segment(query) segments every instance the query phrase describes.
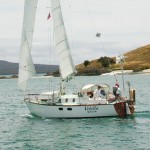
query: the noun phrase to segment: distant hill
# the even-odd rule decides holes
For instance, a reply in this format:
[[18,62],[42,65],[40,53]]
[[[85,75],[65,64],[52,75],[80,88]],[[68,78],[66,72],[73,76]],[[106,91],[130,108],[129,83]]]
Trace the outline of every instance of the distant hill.
[[[17,75],[18,73],[18,68],[19,64],[18,63],[14,63],[2,60],[0,60],[0,75]],[[49,73],[49,72],[51,73],[56,71],[60,68],[59,67],[58,65],[47,65],[39,64],[35,64],[35,68],[37,73]]]
[[125,59],[126,63],[125,65],[125,69],[129,69],[133,70],[137,69],[137,71],[139,70],[150,69],[150,44],[145,46],[144,46],[128,52],[125,54],[126,58]]
[[[144,46],[128,52],[124,54],[125,58],[125,60],[124,69],[128,70],[139,71],[146,69],[150,69],[150,44],[145,46]],[[111,68],[110,67],[105,67],[103,66],[101,61],[99,61],[102,57],[103,56],[98,56],[100,57],[96,59],[91,61],[86,60],[84,60],[88,62],[88,65],[85,66],[85,62],[81,64],[77,65],[78,76],[79,75],[97,75],[103,73],[109,72],[113,70],[118,70],[119,68],[120,70],[120,66],[114,63],[111,64]],[[109,58],[114,60],[114,62],[116,61],[115,57],[111,57],[113,58]]]
[[[144,46],[128,52],[124,54],[125,58],[125,62],[124,69],[128,70],[139,71],[146,69],[150,69],[150,44],[145,46]],[[113,63],[111,64],[112,68],[103,66],[101,60],[102,56],[99,56],[99,58],[90,61],[86,60],[88,63],[85,67],[84,61],[83,63],[76,66],[77,72],[78,72],[77,75],[98,75],[100,74],[109,72],[113,70],[116,70],[120,69],[120,66]],[[0,75],[10,74],[11,75],[17,75],[18,73],[18,63],[13,63],[1,60],[0,61]],[[48,65],[36,64],[35,66],[37,73],[50,73],[55,72],[54,75],[56,74],[56,75],[60,74],[58,72],[59,66],[57,65]],[[116,57],[113,57],[109,59],[116,61],[115,58]],[[110,70],[111,68],[112,70]]]

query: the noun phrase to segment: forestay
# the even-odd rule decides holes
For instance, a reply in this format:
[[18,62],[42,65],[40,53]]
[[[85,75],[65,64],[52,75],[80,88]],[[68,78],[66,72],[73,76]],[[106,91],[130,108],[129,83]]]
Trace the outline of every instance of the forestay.
[[30,77],[34,76],[36,72],[35,71],[35,67],[34,67],[31,55],[31,51],[32,45],[33,34],[35,18],[36,13],[37,5],[38,0],[25,0],[24,11],[23,27],[22,32],[21,50],[20,55],[19,73],[19,77],[18,81],[19,89],[20,87],[24,92],[26,87],[27,81]]
[[54,33],[56,49],[59,62],[60,66],[60,72],[63,80],[64,79],[65,79],[76,72],[75,69],[72,58],[70,51],[69,45],[67,37],[66,32],[64,25],[64,23],[61,10],[60,1],[61,0],[51,0],[52,14],[53,23]]

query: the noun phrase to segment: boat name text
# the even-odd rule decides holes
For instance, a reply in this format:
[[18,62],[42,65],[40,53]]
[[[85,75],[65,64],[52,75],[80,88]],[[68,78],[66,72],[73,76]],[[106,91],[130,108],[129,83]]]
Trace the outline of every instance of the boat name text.
[[98,108],[97,106],[86,106],[85,109],[85,111],[89,112],[87,113],[92,113],[97,112]]

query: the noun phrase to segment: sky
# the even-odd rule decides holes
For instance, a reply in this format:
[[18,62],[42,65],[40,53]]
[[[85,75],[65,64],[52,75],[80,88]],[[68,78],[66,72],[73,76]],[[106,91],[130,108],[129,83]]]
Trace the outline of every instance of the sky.
[[[61,0],[63,15],[69,41],[71,51],[73,59],[75,64],[79,64],[84,62],[86,60],[90,60],[97,59],[103,56],[107,56],[110,57],[122,54],[148,44],[150,44],[150,0]],[[0,60],[5,60],[11,62],[19,62],[20,49],[21,37],[23,18],[24,4],[24,0],[0,0]],[[53,45],[51,41],[52,33],[52,17],[47,21],[47,16],[50,11],[50,0],[39,0],[37,8],[37,12],[36,16],[34,34],[32,54],[34,63],[47,64],[58,64],[57,55],[53,51],[52,53]],[[99,38],[95,36],[98,31],[101,35]],[[55,57],[51,58],[53,53],[54,53]]]

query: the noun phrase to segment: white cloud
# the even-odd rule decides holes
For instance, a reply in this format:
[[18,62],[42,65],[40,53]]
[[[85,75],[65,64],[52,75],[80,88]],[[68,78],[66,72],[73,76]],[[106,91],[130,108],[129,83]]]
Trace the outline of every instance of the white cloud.
[[[113,56],[136,48],[143,45],[150,43],[150,29],[149,31],[150,23],[150,11],[149,7],[150,5],[150,0],[83,0],[63,0],[61,2],[67,31],[71,48],[71,52],[75,61],[75,64],[82,63],[85,59],[89,60],[98,58],[102,55]],[[22,26],[24,1],[22,0],[0,0],[0,19],[1,17],[0,26],[0,59],[11,61],[18,62],[19,53],[20,47],[20,42]],[[33,58],[36,63],[46,63],[49,61],[48,54],[51,53],[47,51],[52,47],[48,43],[50,37],[49,30],[51,33],[51,29],[49,27],[52,20],[47,21],[47,16],[50,8],[50,1],[46,0],[39,0],[38,6],[35,26],[33,52]],[[101,45],[99,39],[95,37],[96,32],[100,32],[102,44]],[[54,62],[58,62],[57,57]],[[44,57],[44,52],[46,57],[46,60]],[[68,6],[68,1],[70,3]],[[8,56],[12,55],[12,57]]]

